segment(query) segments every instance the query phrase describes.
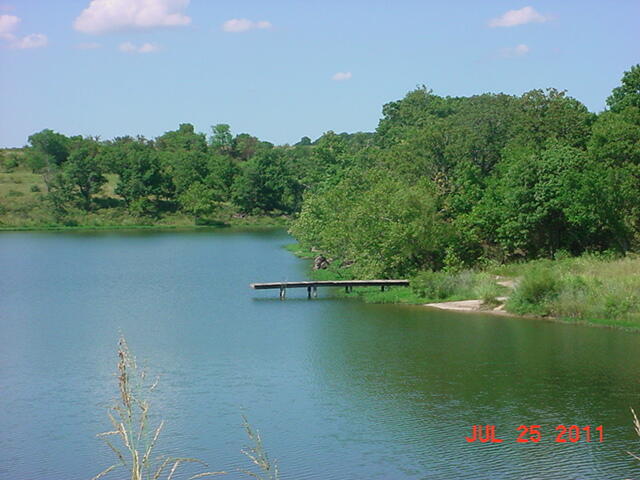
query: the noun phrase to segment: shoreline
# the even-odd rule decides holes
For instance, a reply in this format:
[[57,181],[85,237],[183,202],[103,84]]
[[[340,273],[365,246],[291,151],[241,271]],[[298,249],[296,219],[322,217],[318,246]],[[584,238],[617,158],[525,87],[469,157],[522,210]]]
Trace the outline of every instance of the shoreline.
[[475,299],[444,302],[438,302],[422,304],[422,306],[441,310],[461,312],[472,313],[482,313],[500,315],[519,316],[506,311],[504,308],[507,297],[499,297],[500,305],[493,308],[484,308],[484,302],[479,299]]
[[53,232],[76,231],[103,231],[107,232],[111,231],[142,230],[168,230],[181,231],[208,230],[212,231],[243,228],[256,229],[286,228],[288,220],[274,219],[267,217],[256,217],[252,220],[246,221],[236,220],[236,221],[213,223],[209,225],[181,224],[135,224],[127,225],[123,224],[101,225],[37,225],[31,226],[27,225],[17,226],[0,226],[0,234],[7,232]]
[[[416,305],[430,309],[467,314],[481,314],[515,318],[527,320],[557,323],[567,325],[610,329],[628,332],[629,333],[640,333],[640,327],[627,325],[600,322],[595,319],[589,320],[574,320],[567,318],[512,313],[502,309],[504,305],[491,309],[481,309],[482,300],[463,300],[457,301],[434,303],[427,303]],[[465,307],[468,302],[470,306],[477,304],[477,308]],[[464,304],[461,306],[456,304]]]
[[[436,310],[474,314],[484,314],[566,324],[615,329],[628,332],[640,333],[640,324],[632,319],[626,319],[611,317],[592,317],[584,318],[514,313],[506,310],[505,306],[508,299],[506,296],[496,297],[500,304],[495,307],[483,308],[483,301],[478,299],[471,299],[454,295],[446,300],[433,300],[419,296],[409,288],[397,289],[390,289],[385,292],[364,288],[354,291],[353,296],[366,303],[392,304],[417,306]],[[284,247],[289,251],[300,258],[311,261],[318,254],[300,247],[297,242]],[[515,277],[511,275],[505,276],[504,272],[499,275],[489,272],[485,272],[496,276],[497,284],[512,290],[515,286]],[[324,280],[332,280],[336,273],[326,270],[310,271],[308,275],[313,279]],[[337,298],[346,298],[347,293],[341,292],[336,292]]]

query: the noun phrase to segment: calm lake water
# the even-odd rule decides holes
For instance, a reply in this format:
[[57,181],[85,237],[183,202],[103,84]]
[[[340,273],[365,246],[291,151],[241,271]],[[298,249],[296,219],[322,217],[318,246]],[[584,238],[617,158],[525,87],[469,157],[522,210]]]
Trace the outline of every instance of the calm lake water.
[[[241,426],[243,413],[260,431],[270,456],[278,459],[283,479],[609,479],[640,478],[640,463],[627,456],[626,450],[640,452],[640,441],[633,431],[629,406],[640,410],[640,334],[519,319],[434,311],[419,307],[366,305],[357,301],[332,298],[329,290],[319,289],[319,299],[308,301],[304,290],[290,290],[286,302],[277,300],[277,291],[252,291],[249,282],[305,279],[307,264],[281,248],[292,241],[283,231],[183,233],[4,233],[0,240],[0,479],[88,479],[115,461],[112,454],[94,435],[110,428],[105,409],[117,395],[115,348],[121,331],[140,362],[161,379],[151,405],[167,423],[159,444],[164,452],[201,458],[214,469],[233,471],[250,466],[239,450],[248,443]],[[554,443],[556,425],[604,426],[604,442]],[[503,444],[468,444],[464,439],[474,424],[495,424]],[[541,424],[541,443],[516,444],[518,425]]]

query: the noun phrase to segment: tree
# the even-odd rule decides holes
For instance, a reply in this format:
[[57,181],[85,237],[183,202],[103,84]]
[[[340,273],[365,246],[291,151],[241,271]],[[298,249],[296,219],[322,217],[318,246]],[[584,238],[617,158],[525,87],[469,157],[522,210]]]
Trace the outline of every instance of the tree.
[[138,213],[148,213],[151,207],[162,197],[166,197],[172,193],[172,185],[169,178],[163,171],[159,155],[151,145],[138,142],[125,144],[125,157],[119,164],[117,171],[119,180],[114,192],[123,198],[129,209]]
[[40,132],[30,135],[28,139],[32,149],[36,155],[40,155],[44,154],[48,158],[56,165],[61,165],[69,156],[70,139],[62,134],[53,131],[49,129],[45,129]]
[[245,161],[252,157],[260,147],[260,141],[255,137],[245,133],[243,133],[238,135],[233,139],[231,149],[231,155],[235,158],[241,161]]
[[592,136],[588,145],[589,151],[593,158],[613,166],[622,166],[626,164],[640,165],[640,108],[633,106],[629,106],[619,112],[609,111],[600,114],[592,129]]
[[212,133],[209,140],[209,143],[212,149],[220,153],[230,154],[233,147],[233,138],[229,124],[216,124],[211,127]]
[[421,128],[438,118],[444,118],[450,115],[455,111],[458,99],[449,97],[444,98],[433,94],[432,90],[428,89],[423,85],[407,94],[402,100],[388,103],[383,106],[383,117],[380,121],[376,133],[376,143],[383,147],[388,147],[401,141],[408,131]]
[[640,64],[635,64],[629,71],[625,71],[622,78],[621,85],[613,89],[612,94],[607,99],[607,104],[612,111],[617,113],[621,112],[628,107],[633,107],[640,108]]
[[292,226],[291,231],[305,246],[317,248],[341,262],[352,263],[351,270],[354,275],[370,278],[412,274],[420,269],[437,268],[442,265],[443,252],[449,235],[449,229],[439,213],[439,205],[433,184],[426,179],[410,184],[404,183],[385,169],[373,169],[365,171],[353,171],[339,182],[320,192],[311,192],[307,194],[299,217]]
[[604,249],[615,247],[624,251],[628,246],[630,233],[624,222],[624,199],[618,195],[616,186],[617,178],[606,167],[590,160],[586,154],[579,149],[556,142],[540,153],[525,149],[513,150],[509,152],[499,175],[492,179],[482,200],[472,212],[480,236],[490,244],[497,244],[507,256],[523,256],[527,258],[542,256],[552,257],[557,250],[562,249],[578,254],[589,248]]
[[186,124],[180,124],[178,130],[167,132],[156,139],[156,145],[159,150],[172,152],[181,151],[188,151],[207,152],[207,146],[205,134],[196,133],[192,124],[184,123]]
[[91,140],[84,140],[75,147],[69,155],[68,159],[61,168],[61,174],[65,176],[70,183],[76,188],[80,196],[80,202],[83,209],[88,210],[91,208],[91,202],[92,196],[100,191],[102,187],[107,181],[103,174],[102,168],[98,160],[98,144]]
[[281,153],[277,150],[262,151],[243,165],[241,174],[236,177],[232,190],[232,201],[245,212],[269,212],[278,211],[290,213],[296,210],[299,204],[301,195],[301,187],[296,180],[294,175],[288,168]]
[[211,213],[215,209],[218,204],[219,198],[214,190],[206,186],[199,182],[195,182],[189,186],[186,190],[179,195],[178,199],[181,206],[182,210],[188,213],[194,217],[194,221],[197,223],[198,219],[204,215]]
[[203,183],[213,190],[219,199],[228,202],[231,198],[234,181],[239,174],[240,170],[235,161],[228,156],[213,153],[209,155],[207,162],[207,174],[203,181]]
[[540,151],[544,149],[546,144],[549,140],[556,140],[571,146],[584,147],[589,139],[591,125],[595,117],[588,110],[584,105],[577,100],[567,96],[565,92],[551,88],[544,90],[538,89],[527,92],[520,97],[517,113],[514,119],[514,126],[517,144],[530,146]]

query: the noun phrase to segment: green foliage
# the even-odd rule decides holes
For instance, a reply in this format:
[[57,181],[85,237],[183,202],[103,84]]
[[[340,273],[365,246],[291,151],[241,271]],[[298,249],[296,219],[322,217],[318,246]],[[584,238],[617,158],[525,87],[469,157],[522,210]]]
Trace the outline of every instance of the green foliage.
[[211,134],[209,140],[209,144],[212,149],[217,152],[230,154],[233,147],[233,138],[229,124],[216,124],[211,127]]
[[527,272],[517,285],[515,290],[507,303],[507,308],[511,311],[521,314],[526,314],[547,315],[551,313],[549,305],[552,301],[556,300],[561,290],[561,284],[559,279],[556,274],[549,269],[543,268],[536,268]]
[[43,154],[50,158],[54,164],[61,165],[68,158],[70,149],[71,139],[61,134],[55,132],[49,129],[45,129],[28,137],[28,140],[32,150],[40,154]]
[[197,222],[198,218],[210,213],[215,209],[219,198],[216,194],[215,191],[199,182],[194,182],[179,196],[179,203],[184,211],[192,215]]
[[630,107],[640,108],[640,64],[635,64],[629,71],[625,71],[622,80],[621,85],[613,89],[611,96],[607,98],[607,104],[613,112],[621,112],[627,108]]
[[232,189],[232,201],[244,212],[271,212],[278,211],[286,213],[290,213],[296,210],[299,204],[301,195],[301,189],[293,174],[289,169],[281,153],[275,150],[260,151],[249,161],[242,165],[241,172],[235,179]]
[[9,154],[7,155],[3,155],[1,159],[2,169],[3,167],[4,172],[9,173],[14,171],[20,164],[20,157],[15,154]]
[[543,152],[537,153],[525,150],[511,150],[500,168],[499,174],[491,180],[482,200],[473,210],[472,221],[478,228],[481,236],[500,246],[507,256],[519,255],[529,258],[545,255],[552,257],[556,250],[565,249],[576,254],[591,248],[603,249],[615,247],[625,251],[628,247],[630,232],[624,221],[624,199],[620,198],[614,172],[590,160],[582,150],[551,142]]
[[527,92],[520,98],[518,111],[515,121],[515,132],[518,144],[524,145],[538,150],[543,149],[550,140],[576,147],[584,147],[590,135],[590,127],[594,117],[582,103],[570,97],[566,96],[566,92],[550,88],[545,91],[538,89]]
[[473,298],[476,281],[475,274],[470,271],[450,272],[438,271],[440,272],[428,271],[423,271],[412,278],[410,283],[412,290],[422,297],[434,301]]
[[166,132],[165,134],[157,138],[156,143],[159,150],[173,152],[184,151],[207,152],[207,146],[205,134],[196,133],[192,124],[186,124],[180,124],[178,130]]
[[149,145],[136,142],[125,144],[124,155],[116,167],[116,172],[119,176],[119,180],[114,192],[121,196],[129,207],[140,213],[147,213],[152,210],[151,205],[157,202],[159,198],[172,194],[172,183],[163,170],[159,153]]
[[67,181],[72,184],[79,194],[81,207],[86,210],[90,210],[92,197],[99,192],[107,180],[103,173],[101,164],[97,161],[98,145],[94,142],[90,140],[84,140],[76,145],[69,155],[68,159],[61,168],[60,174],[66,177]]
[[367,172],[351,171],[336,185],[306,197],[300,216],[292,226],[292,232],[305,246],[314,246],[343,261],[353,262],[352,270],[365,277],[407,275],[420,268],[432,268],[441,265],[442,246],[448,235],[448,227],[439,215],[433,185],[425,179],[413,185],[408,185],[383,171],[372,170]]
[[628,165],[640,165],[640,107],[631,106],[626,108],[619,113],[615,113],[611,111],[602,113],[593,125],[592,134],[589,144],[589,152],[594,159],[604,162],[613,167]]
[[496,276],[485,274],[477,274],[474,290],[474,298],[482,300],[484,307],[495,307],[501,304],[499,298],[503,292],[504,288],[497,284]]

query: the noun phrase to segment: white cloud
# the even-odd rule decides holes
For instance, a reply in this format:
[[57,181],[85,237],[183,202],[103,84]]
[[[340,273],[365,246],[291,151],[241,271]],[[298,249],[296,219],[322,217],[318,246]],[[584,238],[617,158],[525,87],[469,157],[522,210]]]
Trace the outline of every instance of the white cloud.
[[344,81],[349,80],[353,77],[351,72],[337,72],[332,76],[332,80],[337,81]]
[[182,12],[189,4],[191,0],[91,0],[89,6],[81,12],[74,22],[74,28],[79,31],[90,34],[101,34],[114,31],[130,29],[141,29],[157,27],[166,27],[185,26],[190,24],[191,18]]
[[138,48],[138,53],[151,53],[156,51],[160,48],[155,44],[149,43],[145,43]]
[[88,42],[84,43],[80,43],[76,45],[76,48],[83,50],[87,50],[96,49],[101,47],[101,44],[93,42]]
[[48,39],[46,35],[39,33],[30,34],[20,38],[13,33],[16,29],[21,20],[19,17],[11,15],[0,15],[0,38],[6,40],[10,48],[21,49],[26,49],[43,47],[48,44]]
[[136,47],[133,43],[129,42],[125,42],[119,45],[119,50],[126,53],[131,53],[136,51]]
[[488,25],[491,27],[511,27],[531,23],[542,23],[550,20],[550,17],[540,14],[532,6],[526,6],[518,10],[509,10],[501,16],[490,20]]
[[18,49],[27,49],[45,47],[48,43],[48,39],[46,35],[38,33],[34,33],[36,34],[31,34],[16,40],[12,42],[11,47]]
[[524,44],[520,44],[514,47],[509,47],[501,49],[500,56],[507,58],[518,57],[523,56],[530,52],[530,48]]
[[131,42],[125,42],[119,45],[119,50],[126,53],[150,53],[155,52],[159,50],[159,46],[155,44],[149,43],[145,43],[140,46],[137,46]]
[[247,19],[231,19],[223,23],[222,28],[223,31],[231,33],[239,33],[251,30],[258,29],[268,29],[272,28],[272,24],[268,21],[264,20],[260,21],[254,21]]
[[0,15],[0,38],[8,39],[10,40],[14,39],[13,32],[17,27],[21,20],[19,17],[12,15]]

